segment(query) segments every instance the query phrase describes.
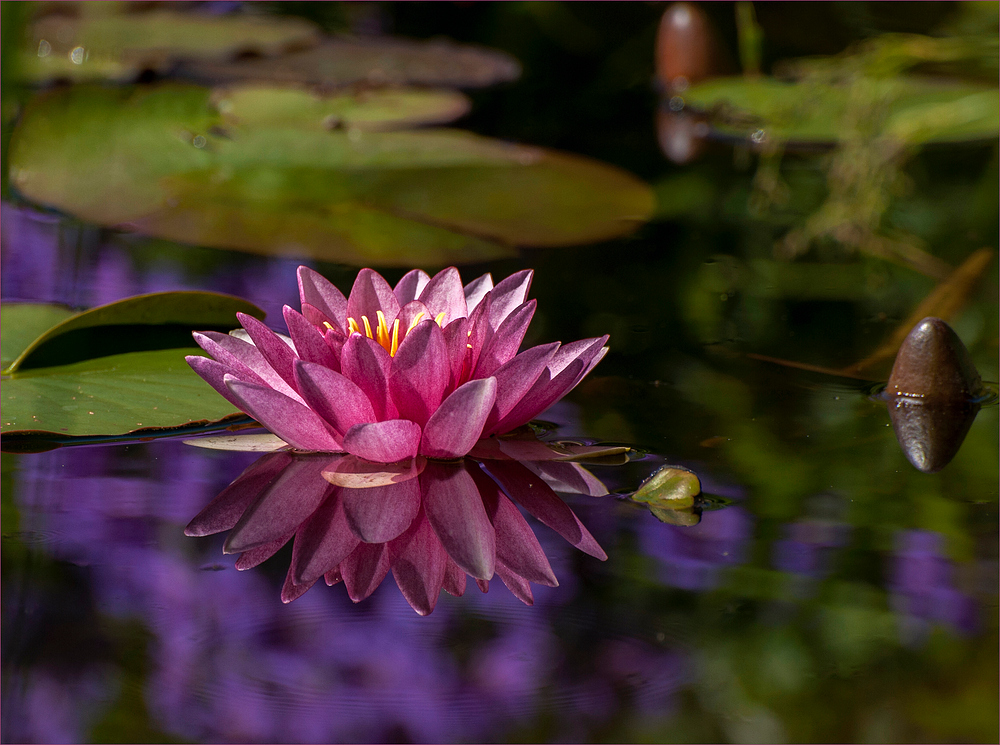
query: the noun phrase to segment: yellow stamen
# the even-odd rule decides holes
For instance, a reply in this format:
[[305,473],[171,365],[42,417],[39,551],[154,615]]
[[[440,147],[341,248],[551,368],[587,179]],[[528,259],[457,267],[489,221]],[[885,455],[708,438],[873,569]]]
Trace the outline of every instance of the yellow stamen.
[[367,316],[362,316],[362,321],[363,321],[367,338],[372,339],[374,338],[370,324]]
[[389,349],[390,356],[394,356],[398,350],[399,342],[399,332],[400,322],[398,318],[393,322],[391,345]]
[[406,332],[412,331],[421,319],[425,314],[423,312],[419,312],[414,318],[411,323]]
[[435,321],[440,328],[442,325],[443,320],[445,316],[445,312],[441,312],[436,316]]
[[388,351],[390,343],[388,325],[384,314],[381,310],[377,310],[376,312],[378,320],[376,335],[376,341],[384,348]]
[[323,325],[330,330],[333,330],[333,327],[329,322],[325,321],[324,320]]
[[360,329],[357,323],[353,318],[349,317],[348,320],[349,333],[351,334],[360,333]]

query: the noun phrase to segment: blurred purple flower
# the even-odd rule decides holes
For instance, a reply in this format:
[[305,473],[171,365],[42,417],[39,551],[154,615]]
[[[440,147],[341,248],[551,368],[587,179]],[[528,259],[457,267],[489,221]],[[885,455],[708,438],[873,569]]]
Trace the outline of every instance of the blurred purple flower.
[[[351,599],[357,603],[371,595],[390,571],[407,602],[422,616],[432,612],[442,589],[455,597],[464,594],[468,574],[485,593],[494,574],[526,605],[534,603],[530,583],[553,587],[559,585],[543,549],[513,501],[582,551],[603,560],[608,557],[566,503],[555,494],[553,487],[602,497],[608,491],[577,463],[550,462],[546,481],[523,464],[505,455],[498,447],[488,465],[469,459],[448,464],[419,458],[390,465],[373,463],[351,455],[305,454],[281,451],[262,456],[191,521],[185,532],[194,537],[230,530],[223,551],[238,554],[237,569],[250,569],[272,556],[294,537],[292,560],[281,595],[285,603],[298,598],[322,577],[330,585],[343,582]],[[535,450],[529,441],[504,442],[512,452]],[[552,460],[559,455],[536,440]]]
[[494,287],[489,273],[463,286],[457,268],[447,268],[432,278],[419,269],[408,272],[393,289],[376,271],[362,269],[347,299],[331,282],[304,266],[298,273],[302,313],[285,306],[283,314],[291,337],[281,337],[252,316],[237,315],[244,328],[229,335],[211,332],[194,334],[198,344],[213,357],[188,356],[188,362],[217,392],[298,451],[347,452],[370,461],[390,463],[418,456],[449,459],[465,456],[482,437],[509,432],[533,418],[569,392],[605,355],[607,336],[562,345],[556,341],[517,353],[535,310],[535,301],[525,301],[533,272],[517,272]]

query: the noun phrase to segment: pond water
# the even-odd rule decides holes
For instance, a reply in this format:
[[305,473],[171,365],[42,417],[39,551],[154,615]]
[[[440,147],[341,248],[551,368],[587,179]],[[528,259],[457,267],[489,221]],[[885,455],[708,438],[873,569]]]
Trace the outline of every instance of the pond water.
[[[652,220],[627,237],[584,246],[524,249],[511,258],[460,267],[466,280],[489,270],[496,280],[530,267],[538,309],[524,345],[610,334],[608,356],[568,397],[539,417],[555,426],[545,438],[632,447],[627,464],[583,464],[611,493],[600,497],[562,491],[562,496],[607,554],[605,562],[574,548],[553,530],[527,517],[560,584],[531,586],[535,604],[525,605],[497,578],[483,594],[471,580],[463,597],[442,594],[430,616],[417,615],[389,576],[369,598],[355,605],[342,585],[318,585],[286,605],[280,597],[293,552],[289,546],[251,570],[237,571],[222,534],[189,538],[184,527],[260,456],[195,448],[176,440],[76,446],[2,456],[3,576],[3,742],[395,742],[436,741],[997,742],[998,732],[998,408],[983,406],[954,459],[937,473],[920,473],[900,450],[885,404],[870,396],[892,362],[862,378],[829,374],[871,355],[935,287],[935,279],[864,251],[824,249],[793,261],[772,251],[777,237],[820,203],[826,163],[816,155],[788,156],[780,171],[793,190],[792,206],[768,213],[747,206],[760,183],[755,156],[723,142],[689,166],[670,163],[658,149],[651,49],[661,6],[578,11],[564,7],[488,10],[465,5],[418,17],[412,9],[389,7],[373,15],[414,37],[441,33],[510,50],[526,67],[521,82],[474,94],[474,114],[459,125],[491,136],[573,151],[630,169],[653,185],[660,204]],[[263,308],[276,329],[285,303],[298,308],[297,266],[307,262],[347,292],[358,267],[287,257],[272,258],[116,232],[10,198],[2,207],[3,301],[59,302],[81,309],[156,290],[202,289],[239,295]],[[985,244],[995,253],[984,279],[950,320],[986,382],[997,381],[996,174],[996,143],[928,148],[905,167],[911,184],[892,214],[951,267]],[[691,469],[702,482],[698,508],[659,518],[627,496],[664,464]],[[776,47],[789,57],[811,51],[775,20]],[[406,269],[376,266],[394,284]],[[803,370],[748,354],[814,366]],[[894,30],[887,11],[873,15]]]

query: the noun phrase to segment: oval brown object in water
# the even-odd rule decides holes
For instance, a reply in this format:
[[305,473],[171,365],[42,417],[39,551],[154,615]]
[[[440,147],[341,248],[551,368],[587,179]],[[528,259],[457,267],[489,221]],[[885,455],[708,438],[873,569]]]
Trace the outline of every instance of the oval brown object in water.
[[984,385],[965,346],[948,324],[938,318],[928,317],[919,322],[908,335],[899,349],[885,392],[886,397],[905,396],[930,402],[970,402],[982,395]]
[[888,384],[883,394],[897,439],[906,457],[915,468],[926,473],[936,473],[949,463],[957,453],[980,408],[979,399],[984,391],[982,381],[967,349],[952,329],[942,319],[927,317],[917,324],[902,344],[896,358]]
[[679,2],[669,5],[660,23],[656,45],[656,77],[669,93],[682,93],[691,84],[707,77],[712,73],[713,61],[713,31],[707,16],[702,9],[689,2]]

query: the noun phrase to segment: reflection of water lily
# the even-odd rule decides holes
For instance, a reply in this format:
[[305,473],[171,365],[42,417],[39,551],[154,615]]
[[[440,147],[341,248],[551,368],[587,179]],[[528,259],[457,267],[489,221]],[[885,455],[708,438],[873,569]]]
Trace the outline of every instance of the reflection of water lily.
[[550,343],[517,353],[535,309],[535,301],[525,301],[532,274],[529,270],[516,273],[494,287],[488,273],[463,287],[456,268],[445,269],[432,278],[418,269],[407,273],[393,289],[376,271],[362,269],[347,299],[327,280],[306,267],[298,269],[302,312],[283,309],[290,336],[286,341],[252,317],[239,315],[246,334],[195,333],[196,341],[215,359],[188,356],[190,365],[223,396],[297,450],[347,453],[385,464],[421,455],[437,459],[465,456],[481,438],[510,431],[533,418],[572,389],[604,355],[607,336],[568,344]]
[[[464,594],[468,574],[485,593],[494,574],[523,602],[532,604],[531,582],[552,587],[558,584],[543,549],[513,501],[579,549],[603,560],[607,555],[553,488],[599,496],[607,493],[602,484],[579,465],[557,459],[566,456],[536,442],[549,460],[525,465],[497,448],[487,466],[471,460],[445,463],[418,458],[389,465],[375,464],[350,455],[270,453],[254,463],[187,526],[188,535],[208,535],[230,529],[224,551],[240,554],[236,567],[250,569],[273,555],[294,537],[291,564],[281,596],[287,602],[299,597],[322,577],[330,585],[343,582],[352,601],[367,599],[390,571],[407,601],[419,614],[431,613],[442,589],[455,596]],[[516,441],[502,445],[512,452],[532,447]]]

